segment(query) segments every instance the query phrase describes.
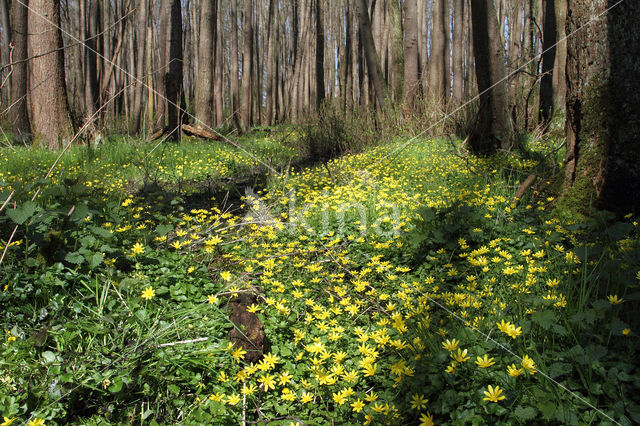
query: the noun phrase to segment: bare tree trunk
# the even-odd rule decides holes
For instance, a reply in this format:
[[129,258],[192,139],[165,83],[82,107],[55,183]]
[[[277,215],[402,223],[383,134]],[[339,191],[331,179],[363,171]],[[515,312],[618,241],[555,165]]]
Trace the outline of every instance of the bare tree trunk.
[[316,51],[315,62],[316,78],[316,105],[319,109],[325,99],[324,58],[324,49],[325,45],[323,15],[323,6],[320,0],[315,0],[316,35],[316,46],[315,44]]
[[28,68],[26,60],[28,56],[27,45],[28,23],[28,9],[16,1],[12,1],[11,6],[11,29],[13,49],[13,60],[15,63],[11,69],[12,74],[11,99],[12,107],[10,111],[14,141],[20,143],[25,143],[31,140],[31,134],[30,123],[27,108],[28,76]]
[[141,126],[142,111],[143,109],[142,105],[144,93],[145,67],[146,31],[148,23],[148,0],[140,0],[139,7],[137,39],[136,77],[134,97],[133,114],[132,131],[135,135],[140,132]]
[[[567,150],[564,191],[559,201],[559,205],[572,211],[586,215],[592,214],[591,206],[616,212],[620,216],[640,211],[640,163],[640,144],[638,140],[640,133],[640,81],[637,77],[639,69],[637,59],[640,55],[640,32],[636,31],[640,19],[640,4],[636,2],[624,2],[606,12],[608,2],[589,2],[569,0],[566,31],[572,35],[567,41],[567,97],[566,112]],[[575,31],[587,26],[589,30]],[[598,20],[592,18],[603,14]]]
[[384,85],[380,70],[380,66],[377,55],[371,28],[371,24],[367,9],[366,0],[357,0],[361,38],[363,49],[368,71],[368,75],[372,82],[378,106],[383,110],[385,107],[385,92]]
[[404,82],[405,102],[412,110],[415,106],[415,100],[419,88],[418,45],[417,0],[405,0],[404,7],[405,29],[404,62]]
[[567,12],[567,6],[566,2],[557,2],[555,6],[557,34],[558,45],[556,47],[556,55],[555,66],[553,74],[554,109],[560,111],[564,111],[565,107],[566,89],[566,72],[567,50],[567,43],[565,39],[565,27]]
[[167,122],[169,135],[168,140],[181,140],[181,135],[182,113],[181,108],[183,91],[182,24],[181,7],[180,0],[171,0],[171,4],[168,13],[170,13],[170,21],[168,45],[167,48],[169,61],[168,70],[164,77],[165,87],[167,98]]
[[[10,47],[12,40],[12,33],[11,29],[9,5],[8,5],[7,0],[0,0],[0,20],[3,30],[1,35],[2,49],[0,53],[0,65],[5,65],[10,63]],[[4,85],[0,86],[1,93],[0,98],[0,104],[5,104],[3,103],[11,97],[11,78],[9,78]],[[9,73],[9,69],[2,67],[0,74],[0,84],[5,81],[6,77]]]
[[100,99],[100,89],[98,77],[98,66],[102,59],[98,57],[97,52],[99,52],[102,36],[99,37],[101,20],[101,10],[99,2],[86,0],[81,0],[84,6],[85,15],[83,29],[83,40],[87,40],[84,46],[84,55],[86,67],[84,78],[85,119],[94,114],[99,107]]
[[475,67],[480,95],[480,107],[478,125],[470,139],[470,146],[474,151],[484,154],[492,152],[499,148],[511,149],[511,128],[507,113],[505,82],[498,82],[505,77],[504,60],[504,49],[498,32],[498,28],[493,0],[471,0],[471,6],[473,33],[473,44],[475,59]]
[[213,66],[213,60],[215,29],[216,15],[215,17],[216,0],[203,0],[201,4],[199,30],[198,63],[197,78],[195,84],[195,110],[196,126],[204,126],[208,128],[213,127],[213,99],[214,95]]
[[224,88],[223,84],[224,70],[224,48],[222,35],[223,29],[223,25],[221,1],[216,1],[216,27],[215,66],[215,80],[214,84],[216,112],[216,118],[215,122],[217,126],[221,126],[224,121]]
[[275,84],[274,70],[275,60],[274,56],[276,36],[275,33],[277,31],[275,18],[276,6],[277,0],[269,0],[267,27],[267,48],[266,71],[266,120],[265,124],[272,125],[274,118],[274,92]]
[[463,97],[464,60],[465,43],[464,32],[464,0],[453,0],[454,5],[453,46],[453,78],[452,97],[455,104],[457,105],[461,104]]
[[429,64],[429,95],[432,100],[440,101],[445,99],[446,85],[446,71],[445,60],[447,51],[446,44],[447,29],[445,25],[445,14],[446,8],[445,1],[441,0],[436,0],[434,6],[433,12],[431,46],[431,54]]
[[543,26],[542,55],[542,75],[540,83],[540,93],[538,113],[538,120],[546,129],[550,123],[553,115],[554,98],[553,87],[553,73],[556,56],[556,49],[555,45],[557,36],[555,2],[554,0],[542,0],[543,6],[543,18],[544,22]]
[[65,81],[65,76],[62,35],[60,29],[60,5],[58,1],[52,0],[31,0],[29,4],[28,23],[28,43],[30,56],[43,55],[32,59],[30,78],[32,113],[32,131],[36,138],[42,138],[42,144],[52,149],[58,149],[73,136],[73,127],[69,112]]
[[242,77],[242,87],[240,107],[240,119],[241,129],[242,133],[247,132],[251,124],[251,113],[252,61],[251,59],[253,51],[253,31],[254,9],[253,0],[245,0],[245,7],[243,21],[243,54]]
[[240,102],[239,98],[240,94],[238,77],[239,73],[239,52],[238,31],[237,0],[230,0],[231,37],[230,58],[230,80],[231,102],[231,113],[234,124],[239,131],[241,127],[239,115]]

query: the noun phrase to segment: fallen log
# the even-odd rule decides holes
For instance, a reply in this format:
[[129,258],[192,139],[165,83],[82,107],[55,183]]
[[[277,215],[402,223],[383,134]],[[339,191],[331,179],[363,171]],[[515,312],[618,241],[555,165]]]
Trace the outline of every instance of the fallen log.
[[535,181],[537,179],[537,175],[535,174],[530,174],[527,178],[519,187],[516,193],[515,198],[515,205],[519,204],[520,200]]
[[[181,127],[183,133],[189,136],[196,136],[201,138],[213,140],[217,141],[222,140],[221,136],[217,134],[202,128],[197,127],[187,124],[182,124]],[[160,139],[170,133],[168,128],[163,128],[156,131],[148,137],[150,141],[152,141]]]

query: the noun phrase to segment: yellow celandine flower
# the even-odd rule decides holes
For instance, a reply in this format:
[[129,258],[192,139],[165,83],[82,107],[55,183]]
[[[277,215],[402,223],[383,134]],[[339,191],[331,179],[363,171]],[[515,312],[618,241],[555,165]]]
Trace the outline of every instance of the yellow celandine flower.
[[475,362],[480,368],[487,368],[495,364],[494,358],[489,358],[487,354],[486,354],[482,357],[478,356]]
[[250,386],[244,385],[242,389],[242,393],[245,395],[250,395],[256,392],[257,390],[257,386],[253,384],[248,385]]
[[209,396],[209,399],[216,402],[220,402],[224,399],[225,395],[219,392],[215,393],[217,394],[213,394]]
[[411,406],[411,408],[419,411],[424,408],[425,408],[428,401],[428,399],[424,398],[424,394],[414,394],[410,402]]
[[276,363],[279,361],[279,357],[277,355],[269,353],[270,354],[266,354],[263,359],[263,362],[267,363],[270,367],[270,368],[274,368]]
[[620,304],[624,302],[624,299],[620,298],[619,299],[617,295],[608,295],[607,298],[612,305],[615,305]]
[[626,328],[622,330],[622,334],[626,336],[630,334],[631,330],[628,328]]
[[9,426],[14,422],[15,418],[11,419],[3,416],[3,421],[0,425],[1,426]]
[[301,394],[300,401],[304,404],[305,404],[312,401],[313,399],[313,394],[310,393],[306,391],[303,391],[302,396]]
[[232,276],[230,272],[226,271],[220,273],[220,277],[225,281],[230,281]]
[[451,374],[455,372],[457,364],[455,361],[452,361],[451,364],[449,364],[445,370],[446,373]]
[[145,246],[138,242],[136,243],[135,243],[131,249],[131,256],[134,256],[139,254],[143,254],[145,250]]
[[511,364],[511,365],[507,367],[507,371],[510,376],[512,377],[516,377],[521,375],[524,371],[523,369],[516,367],[516,365],[515,364]]
[[262,383],[264,387],[264,390],[267,391],[270,389],[275,389],[275,380],[274,380],[272,375],[270,374],[267,374],[263,375],[258,378],[258,382]]
[[333,393],[332,395],[334,403],[335,402],[339,405],[343,405],[346,401],[347,397],[341,392],[337,392],[339,393]]
[[456,339],[455,338],[451,340],[448,339],[444,342],[442,344],[443,348],[450,352],[452,352],[456,350],[457,349],[460,342]]
[[364,402],[360,399],[358,398],[357,400],[350,404],[354,412],[359,413],[365,406]]
[[291,401],[289,402],[295,401],[295,400],[297,397],[298,396],[294,393],[288,388],[284,388],[282,391],[281,398],[287,401]]
[[232,357],[236,359],[238,361],[242,360],[247,352],[247,351],[242,348],[243,347],[237,347],[232,354]]
[[420,418],[420,426],[433,426],[434,424],[433,418],[431,414],[428,412],[426,413],[422,413],[421,417]]
[[471,357],[467,356],[468,350],[466,349],[462,350],[458,347],[456,354],[450,353],[451,357],[456,361],[460,363],[466,362],[466,361]]
[[44,426],[45,424],[45,420],[40,418],[36,418],[28,422],[28,426]]
[[482,400],[493,402],[498,402],[501,400],[507,399],[506,398],[502,393],[503,391],[497,384],[495,388],[491,385],[488,385],[488,390],[483,392],[485,396],[486,394],[486,397]]
[[216,304],[218,301],[218,297],[212,294],[211,294],[207,296],[207,300],[209,304]]
[[234,405],[238,404],[241,400],[241,399],[239,395],[235,393],[228,397],[226,402],[230,405]]
[[535,374],[536,370],[535,367],[535,363],[529,356],[525,354],[522,359],[521,364],[521,366],[527,370],[528,370],[531,375]]
[[285,372],[280,373],[278,377],[278,384],[281,386],[283,386],[290,382],[293,377],[288,371],[283,371]]
[[151,285],[143,290],[141,294],[141,298],[147,300],[151,300],[155,295],[155,291]]

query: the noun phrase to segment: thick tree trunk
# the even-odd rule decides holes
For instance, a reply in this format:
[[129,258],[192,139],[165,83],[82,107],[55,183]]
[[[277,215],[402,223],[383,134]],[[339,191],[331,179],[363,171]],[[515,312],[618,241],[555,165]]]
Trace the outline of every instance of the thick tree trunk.
[[574,34],[568,39],[567,52],[567,100],[566,107],[567,151],[564,193],[559,203],[574,211],[589,215],[589,206],[610,210],[621,214],[640,213],[640,162],[640,78],[640,65],[637,60],[640,55],[640,34],[637,30],[637,24],[640,20],[640,4],[636,2],[624,2],[605,13],[608,2],[588,2],[570,0],[567,18],[567,33]]
[[83,39],[87,40],[84,46],[85,69],[84,82],[84,88],[85,120],[94,114],[99,107],[100,88],[98,77],[98,68],[99,64],[102,60],[97,54],[102,43],[99,35],[100,31],[101,15],[100,5],[97,1],[82,0],[85,6],[84,8],[85,14],[83,28],[84,30]]
[[404,60],[404,84],[405,102],[410,109],[414,109],[415,105],[415,101],[419,88],[419,71],[418,62],[419,58],[418,51],[418,33],[417,10],[417,0],[405,0],[404,7],[405,29]]
[[222,35],[223,29],[223,25],[221,1],[216,1],[216,36],[215,59],[215,80],[214,84],[216,112],[216,118],[215,122],[216,126],[221,126],[224,121],[224,87],[223,83],[224,73],[224,48]]
[[315,0],[316,35],[316,46],[315,44],[316,51],[315,62],[316,78],[316,105],[319,109],[325,99],[324,58],[324,50],[325,44],[323,16],[324,14],[321,0]]
[[378,106],[383,110],[385,106],[385,93],[384,84],[380,70],[380,66],[372,33],[371,24],[367,8],[366,0],[357,0],[358,12],[359,13],[360,37],[362,43],[363,51],[367,65],[368,73],[368,77],[371,79]]
[[272,125],[274,118],[274,89],[276,89],[274,71],[275,61],[274,52],[275,54],[276,28],[276,0],[270,0],[269,4],[267,25],[268,29],[267,40],[266,76],[266,125]]
[[239,47],[238,34],[239,30],[238,26],[237,5],[237,0],[230,0],[231,39],[230,54],[230,75],[231,107],[231,111],[233,122],[237,129],[240,130],[241,128],[239,116],[240,100],[239,83],[238,79],[239,73]]
[[32,131],[36,138],[42,138],[42,144],[52,149],[57,149],[63,146],[73,135],[73,127],[69,112],[65,81],[63,43],[60,29],[60,3],[55,0],[31,0],[29,4],[28,23],[28,43],[30,56],[45,54],[31,60],[30,67],[31,107],[32,115]]
[[475,60],[475,68],[480,96],[480,107],[477,127],[470,139],[470,147],[478,153],[485,154],[492,152],[499,148],[510,149],[512,132],[507,113],[505,81],[500,81],[505,77],[504,58],[504,49],[498,32],[498,28],[493,0],[471,0],[472,25],[473,29],[473,45]]
[[167,128],[169,133],[168,140],[180,140],[181,136],[180,127],[182,123],[182,117],[183,113],[181,110],[183,91],[183,74],[182,29],[182,20],[180,0],[172,0],[170,7],[170,22],[168,44],[167,48],[169,61],[168,70],[164,76],[164,80],[167,99]]
[[553,114],[554,99],[553,84],[553,73],[556,56],[556,46],[555,48],[557,34],[556,21],[555,0],[542,0],[543,4],[543,18],[542,63],[542,75],[540,83],[540,93],[538,115],[538,119],[541,125],[547,128],[551,121]]
[[566,70],[567,48],[567,43],[565,39],[565,27],[567,11],[567,5],[564,1],[555,3],[557,35],[558,44],[556,47],[556,57],[553,77],[554,109],[564,112],[566,95]]
[[5,84],[0,87],[2,93],[0,96],[0,104],[3,104],[6,100],[10,99],[11,87],[11,77],[7,81],[6,77],[9,73],[9,69],[4,67],[5,65],[10,63],[10,48],[12,35],[10,19],[10,12],[7,0],[0,0],[0,20],[3,30],[0,36],[2,44],[2,49],[0,52],[0,65],[3,66],[0,70],[0,84],[4,82]]
[[464,60],[465,43],[464,30],[464,0],[454,0],[454,11],[453,15],[454,19],[453,29],[453,78],[452,97],[455,104],[460,104],[463,98]]
[[432,24],[431,51],[429,62],[429,97],[433,100],[444,100],[446,95],[447,69],[445,62],[447,50],[446,48],[447,44],[446,40],[447,36],[447,32],[445,15],[446,9],[445,1],[441,0],[436,0],[434,6]]
[[11,8],[11,28],[13,48],[13,60],[15,63],[11,69],[12,74],[11,97],[11,102],[12,106],[10,113],[14,141],[18,143],[25,143],[31,140],[31,130],[27,107],[28,79],[28,68],[26,60],[28,56],[27,40],[28,28],[28,9],[16,1],[12,1]]
[[216,0],[203,0],[201,4],[199,30],[198,63],[197,78],[195,84],[195,110],[196,126],[203,126],[207,128],[213,127],[213,99],[214,95],[213,76],[213,62],[215,27],[215,17]]
[[245,0],[245,7],[243,23],[243,54],[242,77],[242,88],[240,104],[240,119],[241,129],[242,133],[247,132],[251,124],[251,107],[252,67],[253,39],[253,31],[254,7],[253,0]]
[[137,36],[136,79],[134,93],[133,118],[132,125],[132,133],[136,134],[140,132],[142,120],[145,72],[145,65],[146,31],[148,19],[148,0],[140,0],[137,30]]

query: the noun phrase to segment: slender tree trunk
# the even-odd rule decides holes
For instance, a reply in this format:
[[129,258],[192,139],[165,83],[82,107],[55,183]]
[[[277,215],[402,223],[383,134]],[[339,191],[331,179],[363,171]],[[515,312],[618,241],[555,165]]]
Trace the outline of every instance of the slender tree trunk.
[[565,27],[567,11],[567,6],[566,2],[557,2],[555,6],[556,16],[557,37],[558,43],[556,47],[556,54],[555,67],[553,73],[554,109],[560,111],[564,112],[565,108],[566,90],[566,72],[567,50],[567,43],[565,39]]
[[245,7],[243,23],[243,54],[242,77],[242,87],[240,107],[240,116],[241,132],[247,132],[251,123],[251,113],[252,61],[251,59],[253,51],[253,31],[254,7],[253,0],[245,0]]
[[454,6],[454,10],[453,14],[454,18],[453,31],[453,75],[452,96],[454,104],[458,105],[462,103],[463,97],[464,71],[464,54],[465,48],[464,25],[464,0],[453,0]]
[[276,18],[275,16],[277,0],[269,0],[268,16],[267,23],[267,46],[266,75],[266,125],[272,125],[274,118],[274,91],[275,85],[274,70],[275,60],[274,53],[276,48],[275,43],[276,38],[275,31]]
[[81,0],[85,5],[84,9],[85,13],[83,28],[84,29],[83,40],[87,40],[84,46],[84,55],[86,67],[84,77],[85,119],[94,114],[99,107],[100,99],[100,89],[98,77],[98,68],[99,64],[102,60],[98,55],[102,37],[100,35],[101,12],[99,2],[87,0]]
[[429,92],[431,99],[439,101],[445,99],[446,85],[446,71],[445,60],[447,51],[446,46],[446,40],[447,30],[445,26],[445,13],[446,7],[443,0],[436,0],[434,6],[433,12],[431,46],[431,53],[429,65]]
[[28,34],[29,56],[44,55],[31,60],[30,67],[30,78],[32,113],[32,132],[36,138],[42,138],[42,144],[52,149],[58,149],[73,136],[73,126],[70,117],[65,82],[63,43],[60,29],[60,5],[58,1],[52,0],[31,0],[29,4],[28,23]]
[[378,105],[381,109],[385,109],[385,92],[384,85],[380,70],[380,66],[377,55],[371,28],[371,24],[367,8],[366,0],[357,0],[359,18],[361,41],[362,41],[363,51],[367,65],[368,75],[372,82],[375,95]]
[[216,112],[216,118],[215,122],[217,126],[221,126],[224,121],[224,88],[223,84],[224,70],[224,48],[222,35],[223,29],[222,8],[221,1],[216,1],[216,27],[215,66],[215,82],[214,84]]
[[28,26],[28,9],[16,1],[12,1],[11,8],[11,29],[13,48],[13,61],[16,62],[12,67],[11,104],[13,105],[10,112],[14,141],[18,143],[25,143],[31,140],[31,125],[29,119],[27,108],[28,76],[28,68],[26,60],[28,56],[27,42]]
[[636,2],[623,2],[605,13],[608,2],[587,2],[576,0],[569,0],[566,29],[570,36],[567,46],[567,102],[566,106],[567,154],[564,192],[559,201],[559,205],[572,211],[588,215],[592,214],[588,207],[611,210],[621,215],[640,212],[640,162],[640,86],[638,58],[640,54],[640,33],[636,28],[640,20],[640,4]]
[[321,4],[321,0],[315,0],[316,35],[316,46],[315,44],[316,52],[315,60],[316,80],[316,105],[319,109],[325,98],[325,83],[324,74],[325,70],[324,57],[325,40],[324,35],[324,20],[323,5]]
[[476,77],[480,94],[480,107],[478,125],[470,140],[470,145],[474,151],[484,154],[492,152],[498,148],[511,149],[511,128],[507,113],[505,82],[498,82],[505,77],[504,58],[504,49],[498,32],[498,28],[493,0],[471,0],[471,6]]
[[405,102],[410,109],[415,108],[415,101],[419,87],[418,49],[418,33],[417,10],[417,0],[405,0],[404,7],[405,33],[404,56],[405,61],[404,66],[404,82]]
[[213,99],[214,95],[213,66],[214,41],[215,33],[215,18],[216,0],[203,0],[201,4],[199,30],[198,63],[197,77],[195,87],[195,111],[196,125],[209,128],[213,127]]
[[[5,65],[10,63],[10,46],[12,42],[12,35],[10,19],[10,12],[7,0],[0,0],[0,20],[3,30],[1,35],[2,49],[0,53],[1,60],[0,61],[0,65]],[[3,93],[0,97],[0,104],[3,104],[5,100],[10,99],[11,89],[11,77],[6,82],[0,89]],[[3,70],[0,74],[0,84],[5,81],[6,77],[10,70],[4,67]]]
[[241,131],[241,127],[239,115],[240,102],[239,98],[240,94],[238,77],[239,73],[239,47],[238,34],[239,30],[238,26],[237,5],[237,0],[230,0],[231,39],[230,56],[230,80],[231,102],[231,112],[233,121],[237,129]]
[[140,0],[139,7],[137,39],[136,78],[134,93],[132,132],[135,134],[139,133],[141,129],[142,113],[143,107],[142,107],[144,92],[145,70],[145,64],[146,32],[148,17],[148,0]]
[[554,98],[553,87],[553,73],[556,56],[556,49],[555,45],[557,36],[555,2],[554,0],[542,0],[543,6],[543,19],[542,62],[542,75],[540,83],[540,93],[538,115],[539,121],[546,129],[550,123],[553,115]]
[[181,135],[182,113],[181,109],[183,92],[183,83],[182,20],[180,0],[172,0],[169,11],[170,15],[170,21],[168,44],[167,48],[169,61],[168,70],[164,77],[165,87],[167,98],[167,120],[169,136],[168,140],[181,140]]
[[155,129],[164,129],[166,122],[167,98],[166,86],[164,77],[168,70],[169,63],[168,56],[168,48],[171,20],[171,4],[173,0],[162,0],[159,13],[160,29],[158,33],[157,41],[158,59],[158,69],[156,73],[159,76],[157,84],[156,120]]

